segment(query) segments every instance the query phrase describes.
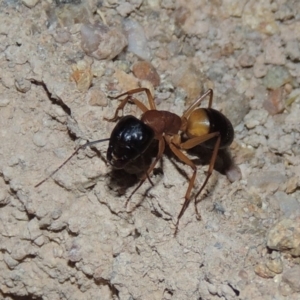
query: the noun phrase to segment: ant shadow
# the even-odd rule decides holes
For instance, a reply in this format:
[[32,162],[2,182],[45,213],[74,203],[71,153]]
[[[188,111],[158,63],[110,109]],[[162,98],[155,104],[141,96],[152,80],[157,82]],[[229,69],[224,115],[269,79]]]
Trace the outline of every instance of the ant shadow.
[[[148,169],[152,161],[156,157],[158,150],[158,141],[154,140],[145,153],[130,163],[123,169],[112,169],[109,174],[109,180],[108,185],[112,190],[117,191],[117,195],[122,196],[127,194],[127,190],[132,188],[140,182],[140,179]],[[227,172],[234,164],[233,158],[228,148],[223,149],[219,149],[216,161],[213,169],[225,176]],[[189,156],[195,156],[192,160],[197,167],[209,165],[211,160],[213,150],[208,149],[200,145],[199,145],[187,151]],[[188,174],[181,166],[182,163],[167,146],[164,153],[170,160],[177,170],[188,182],[190,179]],[[136,209],[141,206],[149,191],[152,189],[153,185],[151,184],[140,197],[140,199],[128,213],[132,213]],[[153,175],[163,175],[163,161],[161,160],[161,165],[153,170]],[[159,185],[159,180],[154,183]],[[149,186],[149,179],[148,184]]]
[[[214,169],[223,175],[226,175],[229,170],[234,166],[234,161],[231,154],[230,150],[227,148],[223,148],[225,149],[219,149],[218,152],[216,160],[214,165]],[[203,165],[201,166],[209,165],[212,155],[213,150],[203,147],[201,144],[187,151],[188,154],[198,157],[197,158],[192,161],[197,165]]]
[[[109,173],[109,180],[108,184],[113,190],[117,190],[120,196],[126,194],[127,190],[131,188],[140,182],[140,178],[146,173],[152,161],[156,156],[158,149],[158,143],[155,139],[144,153],[134,160],[130,162],[122,169],[117,169],[113,168]],[[144,195],[144,197],[152,186],[151,186]]]

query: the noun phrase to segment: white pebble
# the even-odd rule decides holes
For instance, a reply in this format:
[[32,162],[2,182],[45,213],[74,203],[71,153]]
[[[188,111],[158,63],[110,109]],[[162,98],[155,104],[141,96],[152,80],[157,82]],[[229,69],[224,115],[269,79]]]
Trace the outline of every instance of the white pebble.
[[36,146],[40,147],[44,147],[47,143],[47,135],[41,132],[38,132],[34,134],[33,138],[33,142]]
[[150,51],[148,47],[148,44],[143,27],[137,22],[133,20],[127,19],[126,19],[123,24],[124,25],[124,29],[127,35],[128,41],[128,51],[129,51],[135,54],[139,57],[145,60],[149,60],[151,59],[151,55]]

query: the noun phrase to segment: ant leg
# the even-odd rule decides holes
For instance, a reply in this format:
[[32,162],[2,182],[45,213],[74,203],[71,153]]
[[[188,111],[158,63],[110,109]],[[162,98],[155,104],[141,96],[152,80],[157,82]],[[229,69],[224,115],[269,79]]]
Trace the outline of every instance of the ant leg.
[[188,118],[188,117],[195,108],[199,106],[204,99],[209,95],[209,99],[208,108],[211,108],[213,99],[213,91],[214,90],[210,89],[204,93],[200,98],[196,99],[184,113],[181,118]]
[[145,88],[136,88],[138,89],[133,89],[121,94],[114,98],[117,99],[123,96],[126,96],[122,101],[120,105],[116,108],[115,115],[111,118],[104,118],[105,120],[114,122],[118,120],[119,116],[118,115],[120,110],[124,111],[123,110],[125,106],[128,102],[133,102],[143,113],[149,110],[142,102],[131,96],[137,93],[144,92],[145,92],[147,96],[149,104],[151,110],[156,110],[156,106],[153,98],[149,89]]
[[136,94],[137,93],[145,92],[147,96],[151,111],[152,110],[156,110],[156,106],[153,98],[149,89],[145,88],[136,88],[138,89],[133,89],[119,95],[114,98],[117,99],[123,96],[126,96],[116,110],[113,118],[104,118],[105,120],[114,122],[118,120],[118,115],[119,111],[124,109],[125,105],[129,102],[133,102],[143,113],[149,110],[142,102],[132,97],[132,95]]
[[141,179],[139,184],[138,185],[130,195],[126,201],[125,206],[127,206],[129,201],[131,198],[142,185],[145,181],[148,178],[151,184],[152,182],[150,179],[149,175],[153,170],[158,161],[160,160],[164,152],[165,146],[165,142],[163,137],[162,136],[159,140],[159,144],[158,146],[159,148],[158,153],[154,161],[150,166],[145,174]]
[[197,198],[202,191],[206,185],[212,173],[217,156],[220,144],[221,139],[220,134],[219,132],[215,132],[213,133],[207,134],[202,136],[193,138],[179,145],[180,148],[183,149],[187,150],[192,148],[208,140],[217,136],[218,137],[214,148],[207,175],[205,180],[200,189],[197,193],[195,197],[195,211],[198,219],[202,219],[198,211],[197,206]]
[[197,199],[198,197],[205,187],[213,171],[215,163],[220,145],[221,140],[221,136],[219,135],[215,144],[212,156],[210,162],[209,166],[205,180],[200,189],[197,193],[195,197],[195,209],[197,216],[201,218],[197,208]]
[[[119,118],[119,113],[120,109],[122,112],[124,108],[128,102],[131,102],[135,104],[143,113],[147,111],[148,111],[148,109],[143,103],[136,99],[131,97],[131,95],[128,95],[127,97],[123,99],[119,106],[117,108],[113,117],[112,118],[108,118],[104,117],[104,119],[108,121],[113,122],[117,121]],[[124,94],[120,95],[117,98],[123,95]]]
[[125,95],[129,96],[133,95],[137,93],[145,92],[147,96],[148,102],[151,110],[156,110],[156,106],[152,95],[149,89],[147,88],[137,88],[128,91],[116,97],[116,99]]
[[215,145],[213,156],[212,163],[212,168],[208,168],[210,172],[200,190],[197,194],[195,198],[195,209],[198,219],[200,215],[197,209],[196,204],[196,199],[207,183],[210,176],[212,172],[217,155],[220,143],[220,139],[219,132],[216,132],[193,138],[183,143],[175,144],[169,143],[170,148],[175,155],[182,161],[193,169],[194,172],[190,180],[188,188],[185,197],[185,201],[179,214],[177,220],[175,231],[175,236],[178,231],[179,220],[183,215],[189,204],[191,200],[190,197],[191,191],[193,187],[195,182],[197,169],[193,162],[188,159],[178,148],[186,150],[190,149],[214,137],[218,136],[218,139],[216,143],[217,147]]
[[218,132],[215,132],[211,133],[196,137],[190,139],[178,145],[179,148],[182,149],[187,150],[193,148],[198,145],[199,145],[204,142],[213,138],[220,135],[220,133]]
[[192,168],[193,172],[193,174],[189,182],[189,183],[185,196],[185,201],[177,218],[177,221],[175,227],[175,231],[174,235],[176,236],[178,229],[179,222],[184,213],[188,207],[191,200],[190,197],[191,192],[195,182],[196,177],[197,169],[194,163],[176,147],[174,144],[170,143],[169,146],[172,152],[184,163],[188,165]]
[[105,138],[107,139],[95,140],[97,141],[88,142],[81,146],[76,149],[64,162],[49,175],[44,179],[34,186],[36,188],[43,184],[46,181],[62,168],[68,161],[78,153],[80,149],[83,149],[87,147],[95,144],[98,143],[106,141],[109,141],[109,138]]

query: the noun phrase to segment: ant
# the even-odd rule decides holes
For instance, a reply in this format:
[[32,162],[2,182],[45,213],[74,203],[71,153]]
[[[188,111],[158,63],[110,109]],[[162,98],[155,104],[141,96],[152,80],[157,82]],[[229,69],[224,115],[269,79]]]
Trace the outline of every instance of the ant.
[[[49,178],[68,162],[79,150],[100,142],[109,141],[107,153],[107,160],[114,168],[123,169],[128,164],[142,155],[154,140],[158,140],[158,151],[156,157],[140,180],[140,182],[127,199],[126,206],[133,195],[141,186],[147,178],[152,183],[149,175],[163,155],[166,143],[175,156],[184,163],[192,168],[193,173],[186,191],[184,203],[178,215],[175,227],[175,235],[177,234],[179,222],[187,208],[191,200],[191,192],[195,182],[197,171],[196,165],[181,151],[191,149],[200,144],[206,148],[213,150],[206,177],[195,197],[195,206],[196,214],[199,216],[196,204],[196,200],[206,185],[212,173],[219,149],[226,148],[232,143],[234,136],[234,131],[231,122],[219,111],[211,108],[213,99],[213,90],[210,89],[192,103],[189,108],[185,111],[181,117],[168,111],[157,110],[154,100],[150,92],[147,88],[138,88],[123,93],[116,97],[116,99],[126,96],[117,108],[114,117],[110,119],[104,118],[108,121],[115,121],[119,120],[112,132],[110,138],[89,142],[81,146],[60,166],[45,179],[35,186],[39,186]],[[119,112],[129,103],[135,104],[142,112],[141,118],[139,119],[131,115],[119,117]],[[150,109],[149,109],[140,101],[136,99],[133,95],[142,92],[146,93]],[[200,104],[209,95],[208,108],[199,108]],[[187,136],[186,140],[182,142],[182,134]]]

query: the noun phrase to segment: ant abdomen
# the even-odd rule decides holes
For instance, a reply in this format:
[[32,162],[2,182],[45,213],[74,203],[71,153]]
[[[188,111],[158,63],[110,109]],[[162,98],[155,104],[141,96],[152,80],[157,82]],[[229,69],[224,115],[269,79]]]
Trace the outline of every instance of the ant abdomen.
[[[211,133],[218,132],[220,137],[220,149],[228,147],[232,142],[234,138],[234,130],[232,125],[228,118],[221,113],[217,110],[210,108],[198,108],[193,111],[190,115],[187,121],[187,125],[186,132],[189,138],[198,137],[207,134]],[[214,149],[218,136],[217,136],[202,143],[201,145],[205,147],[210,149]]]

